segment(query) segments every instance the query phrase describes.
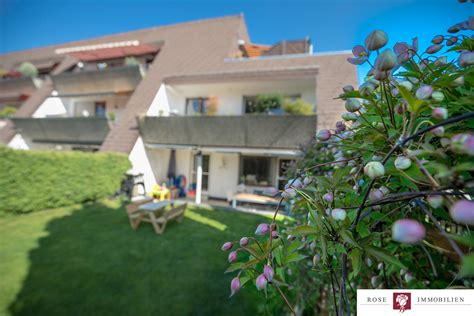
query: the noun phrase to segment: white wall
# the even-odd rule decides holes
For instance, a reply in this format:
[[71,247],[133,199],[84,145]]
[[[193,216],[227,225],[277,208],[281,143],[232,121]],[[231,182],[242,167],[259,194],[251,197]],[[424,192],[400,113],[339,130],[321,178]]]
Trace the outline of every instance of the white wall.
[[148,193],[153,189],[153,187],[156,182],[152,167],[146,153],[144,145],[140,136],[136,142],[132,150],[129,155],[129,159],[131,162],[133,171],[137,173],[144,173],[144,178],[145,188]]
[[161,83],[161,85],[150,106],[146,114],[148,116],[169,116],[169,111],[170,111],[168,99],[166,90],[167,90],[165,85]]
[[164,116],[168,115],[169,111],[174,111],[181,115],[185,115],[185,106],[186,98],[217,96],[219,100],[218,115],[240,115],[244,113],[243,100],[243,96],[253,96],[258,94],[273,93],[277,92],[288,95],[301,95],[303,99],[313,105],[316,103],[315,84],[315,80],[295,80],[291,81],[266,81],[222,83],[210,84],[169,85],[164,88],[161,86],[150,107],[147,113],[148,116],[158,116],[161,110]]
[[33,116],[35,118],[44,118],[48,116],[67,116],[68,112],[66,106],[61,99],[62,98],[54,97],[48,97],[38,108],[34,113]]
[[212,153],[210,156],[210,161],[209,188],[208,193],[210,197],[227,198],[227,192],[234,194],[237,190],[239,171],[239,154]]

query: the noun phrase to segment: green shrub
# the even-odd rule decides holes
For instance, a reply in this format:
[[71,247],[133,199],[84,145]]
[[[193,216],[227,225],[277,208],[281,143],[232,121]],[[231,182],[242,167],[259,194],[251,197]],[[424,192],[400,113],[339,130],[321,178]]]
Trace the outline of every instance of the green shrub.
[[32,63],[28,62],[24,62],[19,66],[18,70],[23,76],[28,77],[34,77],[38,76],[38,71],[36,67]]
[[255,112],[258,113],[267,113],[273,110],[279,109],[281,108],[284,101],[284,98],[282,94],[277,93],[274,93],[270,94],[261,94],[256,97],[255,108]]
[[120,154],[104,153],[60,152],[32,151],[21,151],[0,147],[0,212],[24,213],[70,205],[98,199],[112,194],[119,188],[123,175],[130,165],[126,156]]
[[15,107],[11,106],[7,106],[1,110],[0,113],[0,119],[2,119],[14,116],[17,110]]
[[314,114],[313,107],[312,105],[301,98],[299,98],[293,101],[288,99],[283,105],[283,109],[286,113],[290,114],[299,115],[310,115]]

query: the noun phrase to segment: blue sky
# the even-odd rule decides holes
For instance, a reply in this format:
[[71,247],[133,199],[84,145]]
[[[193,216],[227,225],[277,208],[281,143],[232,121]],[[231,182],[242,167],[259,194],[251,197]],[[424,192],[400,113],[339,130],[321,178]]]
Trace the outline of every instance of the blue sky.
[[469,14],[474,14],[474,3],[459,4],[456,0],[313,0],[309,1],[293,0],[227,0],[211,1],[111,0],[0,0],[0,53],[8,52],[143,28],[180,22],[243,13],[253,42],[270,44],[282,39],[293,39],[311,36],[315,52],[351,49],[355,44],[362,43],[366,35],[373,29],[384,29],[389,35],[391,45],[398,41],[410,41],[413,36],[420,36],[420,47],[427,46],[431,36],[442,33],[451,25],[467,18]]

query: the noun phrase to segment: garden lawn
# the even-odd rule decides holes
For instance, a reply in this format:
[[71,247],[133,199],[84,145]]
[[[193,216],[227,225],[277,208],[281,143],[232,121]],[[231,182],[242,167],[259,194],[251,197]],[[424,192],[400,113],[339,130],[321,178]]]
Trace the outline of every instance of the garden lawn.
[[180,224],[171,222],[162,236],[156,235],[150,224],[145,223],[135,232],[130,227],[124,209],[115,202],[105,201],[99,204],[71,207],[0,218],[0,315],[254,315],[262,312],[264,296],[256,291],[251,283],[246,285],[246,290],[229,300],[229,285],[233,274],[224,274],[227,265],[227,254],[219,250],[224,240],[235,240],[246,234],[252,234],[257,224],[264,219],[258,216],[207,208],[187,208],[185,220]]

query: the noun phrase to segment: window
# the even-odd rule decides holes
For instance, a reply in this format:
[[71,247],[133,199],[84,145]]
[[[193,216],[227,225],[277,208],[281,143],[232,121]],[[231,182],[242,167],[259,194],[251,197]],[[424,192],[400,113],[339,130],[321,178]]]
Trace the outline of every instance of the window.
[[106,117],[106,103],[103,101],[99,102],[95,102],[95,117],[99,117],[104,118]]
[[[209,155],[202,155],[202,188],[203,192],[208,190],[209,178]],[[193,171],[192,173],[193,179],[193,183],[197,185],[197,159],[198,155],[194,155]]]
[[270,157],[263,157],[245,156],[241,156],[241,168],[240,181],[246,185],[255,186],[272,186],[273,184],[272,178],[273,174],[274,159]]
[[206,114],[209,100],[209,98],[205,98],[199,97],[201,98],[190,98],[186,99],[186,114],[189,115],[201,115]]

